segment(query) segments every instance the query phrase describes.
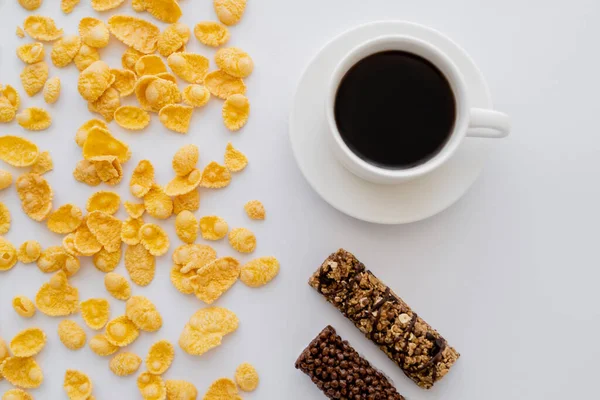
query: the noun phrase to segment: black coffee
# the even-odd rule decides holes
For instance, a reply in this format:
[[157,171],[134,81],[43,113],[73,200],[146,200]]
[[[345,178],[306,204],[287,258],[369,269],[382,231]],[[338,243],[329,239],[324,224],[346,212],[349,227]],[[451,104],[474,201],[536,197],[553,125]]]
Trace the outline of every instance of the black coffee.
[[411,53],[400,51],[385,51],[366,57],[353,66],[343,78],[336,95],[335,106],[335,120],[341,136],[350,149],[362,159],[372,164],[386,168],[396,169],[409,168],[425,162],[437,154],[446,143],[454,127],[456,112],[455,98],[449,83],[441,71],[429,61]]

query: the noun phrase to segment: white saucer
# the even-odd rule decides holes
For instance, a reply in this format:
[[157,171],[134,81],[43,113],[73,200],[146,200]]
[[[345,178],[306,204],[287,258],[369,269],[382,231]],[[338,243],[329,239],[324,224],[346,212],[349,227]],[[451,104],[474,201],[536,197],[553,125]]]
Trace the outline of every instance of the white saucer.
[[466,138],[455,155],[450,161],[427,176],[398,185],[379,185],[362,180],[344,168],[334,157],[327,144],[327,126],[324,113],[324,104],[329,78],[341,57],[358,45],[379,36],[393,34],[405,34],[428,41],[448,55],[462,72],[467,83],[472,106],[482,108],[492,108],[492,102],[487,85],[480,71],[463,49],[439,32],[417,24],[395,21],[386,21],[367,24],[342,34],[324,46],[310,63],[300,80],[290,116],[290,139],[297,163],[308,182],[323,199],[335,208],[352,217],[369,222],[385,224],[400,224],[413,222],[430,217],[442,211],[454,203],[465,193],[478,177],[493,144],[491,139]]

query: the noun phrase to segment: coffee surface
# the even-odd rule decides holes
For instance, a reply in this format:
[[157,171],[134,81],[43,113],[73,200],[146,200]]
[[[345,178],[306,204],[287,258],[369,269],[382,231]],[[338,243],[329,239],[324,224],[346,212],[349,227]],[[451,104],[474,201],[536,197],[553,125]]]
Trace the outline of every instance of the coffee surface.
[[374,165],[391,169],[403,169],[413,167],[423,163],[434,157],[444,146],[453,130],[456,116],[456,107],[454,95],[450,85],[443,73],[429,61],[412,53],[400,51],[385,51],[368,56],[357,63],[345,74],[337,91],[334,112],[337,126],[343,140],[354,153],[364,160]]

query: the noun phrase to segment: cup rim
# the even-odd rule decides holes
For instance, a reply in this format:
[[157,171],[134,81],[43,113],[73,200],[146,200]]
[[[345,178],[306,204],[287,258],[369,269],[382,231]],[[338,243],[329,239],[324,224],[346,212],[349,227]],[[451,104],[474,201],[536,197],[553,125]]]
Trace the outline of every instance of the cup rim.
[[[423,40],[407,35],[383,35],[358,45],[346,54],[337,65],[331,75],[326,103],[326,117],[328,121],[330,134],[336,146],[342,151],[335,152],[345,159],[339,160],[361,177],[386,183],[392,183],[424,175],[439,167],[449,159],[459,147],[460,143],[465,136],[468,126],[468,107],[466,85],[462,75],[451,59],[443,52],[435,46]],[[413,45],[434,56],[438,59],[434,61],[428,57],[410,50],[398,48],[398,50],[410,52],[426,59],[433,64],[444,74],[452,89],[456,105],[456,116],[453,129],[446,143],[436,155],[424,162],[413,167],[402,169],[392,169],[380,167],[362,159],[350,149],[341,136],[335,121],[334,109],[338,88],[345,74],[359,61],[369,56],[386,50],[377,48],[378,45],[388,43],[392,46],[398,43]],[[387,50],[395,50],[393,46]],[[354,164],[349,167],[348,163]]]

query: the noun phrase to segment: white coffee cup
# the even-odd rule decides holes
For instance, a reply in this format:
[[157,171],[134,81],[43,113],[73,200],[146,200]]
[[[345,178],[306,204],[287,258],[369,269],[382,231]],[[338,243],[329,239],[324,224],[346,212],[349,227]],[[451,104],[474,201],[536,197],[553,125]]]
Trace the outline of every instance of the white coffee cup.
[[[506,114],[488,109],[472,108],[464,77],[450,58],[434,46],[422,40],[407,36],[383,36],[364,43],[351,51],[342,59],[332,74],[325,103],[325,111],[330,133],[330,146],[336,157],[346,168],[356,175],[371,182],[385,184],[396,184],[425,175],[448,161],[454,154],[465,137],[490,138],[504,138],[510,133],[510,118]],[[434,156],[421,164],[405,169],[390,169],[374,165],[357,156],[346,144],[341,136],[337,126],[334,113],[337,90],[346,73],[359,61],[369,56],[380,52],[393,50],[409,52],[430,61],[446,76],[454,95],[456,106],[456,117],[453,130],[443,148]]]

